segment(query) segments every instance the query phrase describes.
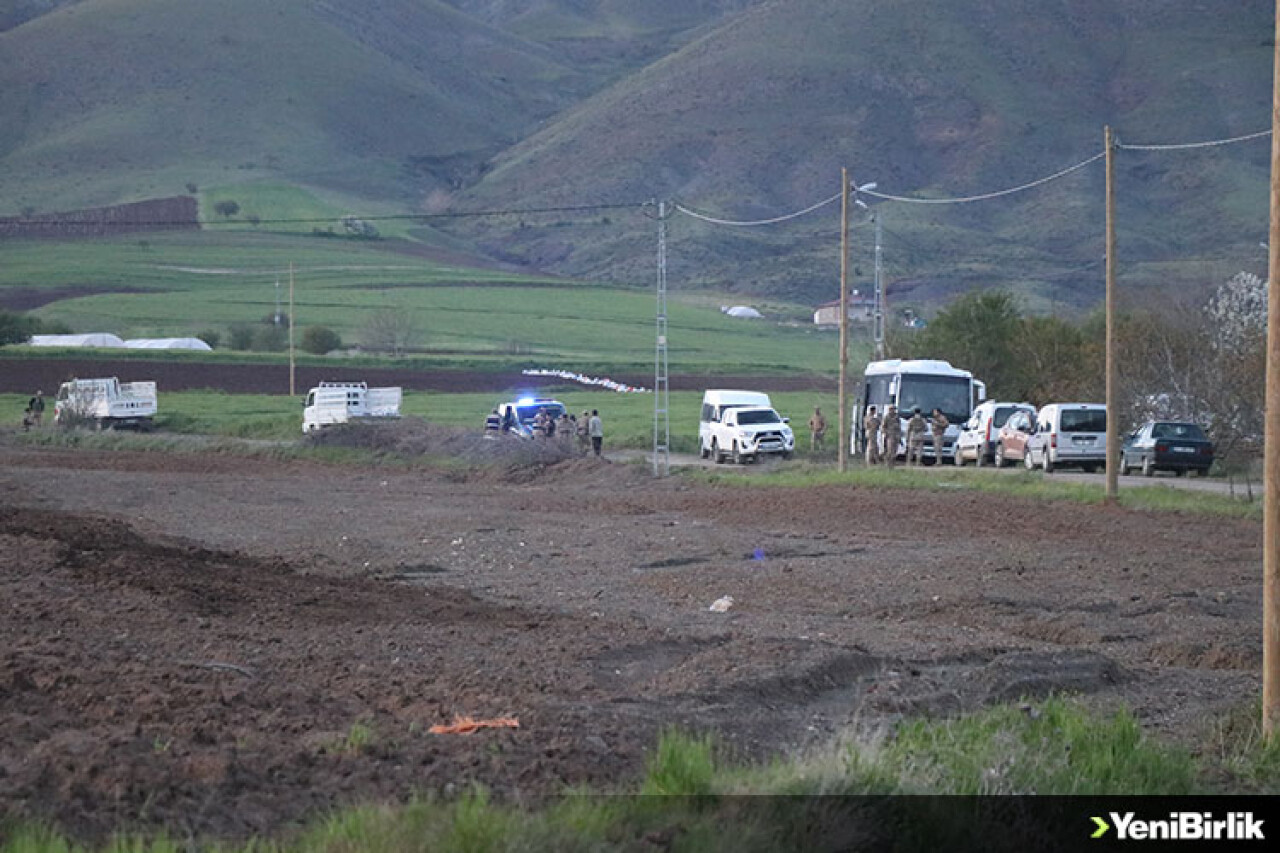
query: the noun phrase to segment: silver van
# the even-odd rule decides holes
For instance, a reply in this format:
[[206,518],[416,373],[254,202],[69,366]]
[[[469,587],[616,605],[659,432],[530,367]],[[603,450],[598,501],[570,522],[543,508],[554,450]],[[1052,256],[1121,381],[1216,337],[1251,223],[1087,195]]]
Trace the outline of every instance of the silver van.
[[1027,467],[1039,466],[1047,473],[1060,466],[1077,466],[1089,473],[1106,466],[1106,445],[1107,413],[1105,404],[1093,403],[1057,403],[1042,408],[1037,419],[1036,431],[1026,445]]

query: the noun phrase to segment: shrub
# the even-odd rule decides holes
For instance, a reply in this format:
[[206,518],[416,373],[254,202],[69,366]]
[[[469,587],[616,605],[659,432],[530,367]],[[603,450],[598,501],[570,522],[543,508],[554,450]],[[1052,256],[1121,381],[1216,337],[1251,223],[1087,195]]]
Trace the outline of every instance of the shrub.
[[228,332],[228,343],[231,349],[242,351],[251,349],[253,344],[254,334],[254,330],[252,326],[242,323],[237,323],[229,327]]
[[310,326],[305,329],[302,334],[300,346],[306,352],[318,355],[323,355],[339,348],[343,345],[340,336],[333,330],[324,326]]
[[221,334],[217,331],[212,329],[208,329],[198,333],[196,337],[206,343],[212,348],[216,349],[221,341]]
[[285,326],[260,326],[253,331],[251,348],[256,351],[277,352],[287,349],[288,339],[288,333]]

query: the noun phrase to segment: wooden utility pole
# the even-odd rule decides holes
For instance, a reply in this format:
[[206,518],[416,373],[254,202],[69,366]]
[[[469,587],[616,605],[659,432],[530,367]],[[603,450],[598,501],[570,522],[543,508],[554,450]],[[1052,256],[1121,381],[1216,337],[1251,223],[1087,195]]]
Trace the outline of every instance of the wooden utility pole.
[[1264,440],[1263,639],[1263,699],[1262,724],[1264,739],[1274,737],[1280,724],[1280,612],[1280,517],[1280,375],[1280,288],[1276,281],[1280,266],[1280,0],[1277,0],[1273,68],[1272,154],[1271,159],[1270,192],[1269,268],[1266,380]]
[[291,261],[289,280],[289,309],[288,338],[289,360],[289,396],[296,396],[295,383],[294,323],[294,265]]
[[1105,251],[1105,372],[1106,434],[1105,499],[1107,503],[1115,503],[1118,497],[1119,448],[1118,411],[1118,391],[1115,302],[1115,219],[1114,160],[1115,144],[1111,129],[1108,125],[1104,130],[1105,160],[1105,218],[1106,222]]
[[848,357],[848,301],[849,211],[850,183],[847,168],[842,168],[841,211],[841,239],[839,317],[839,324],[838,435],[838,471],[843,472],[847,471],[849,444],[849,416],[846,410],[846,396]]

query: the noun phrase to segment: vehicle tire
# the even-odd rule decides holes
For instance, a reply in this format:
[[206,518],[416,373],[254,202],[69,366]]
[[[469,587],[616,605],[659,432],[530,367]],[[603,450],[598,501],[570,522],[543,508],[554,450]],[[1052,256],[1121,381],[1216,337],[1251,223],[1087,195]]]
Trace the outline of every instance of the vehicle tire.
[[718,445],[718,440],[713,438],[710,451],[714,464],[722,464],[724,461],[724,457]]
[[708,459],[710,456],[710,450],[700,441],[699,455],[701,459]]
[[1041,464],[1041,468],[1045,474],[1051,474],[1053,471],[1053,464],[1047,448],[1043,453]]
[[1130,468],[1126,464],[1124,453],[1121,453],[1119,458],[1118,471],[1119,475],[1128,475]]
[[1024,466],[1027,471],[1033,471],[1035,467],[1033,463],[1031,453],[1027,450],[1024,454],[1023,460]]
[[741,465],[746,463],[745,457],[741,454],[739,445],[737,441],[734,441],[732,448],[732,460],[735,465]]
[[1097,469],[1097,465],[1083,465],[1082,468],[1085,473],[1090,474],[1095,473]]
[[1005,452],[1002,444],[998,444],[995,451],[994,458],[994,467],[999,468],[1005,467],[1006,463]]
[[1153,460],[1149,457],[1144,457],[1142,464],[1142,473],[1144,477],[1153,477],[1155,470]]

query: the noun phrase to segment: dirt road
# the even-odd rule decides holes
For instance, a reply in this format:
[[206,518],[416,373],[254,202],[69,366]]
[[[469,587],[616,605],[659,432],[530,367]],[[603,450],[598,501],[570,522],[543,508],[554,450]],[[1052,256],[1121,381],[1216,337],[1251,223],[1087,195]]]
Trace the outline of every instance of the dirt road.
[[[483,782],[502,795],[539,796],[578,783],[622,788],[639,776],[646,751],[664,726],[715,730],[745,758],[772,755],[820,742],[853,723],[884,726],[904,715],[949,713],[1057,690],[1080,693],[1098,707],[1130,706],[1154,732],[1193,744],[1202,741],[1206,716],[1256,701],[1260,663],[1260,525],[1251,522],[1024,501],[996,496],[859,489],[706,486],[676,476],[654,481],[645,467],[582,458],[548,467],[469,467],[431,473],[273,462],[218,455],[39,450],[0,435],[0,778],[0,812],[47,817],[87,837],[137,825],[228,837],[281,832],[334,806]],[[519,717],[520,727],[461,736],[427,733],[456,714]],[[707,610],[720,596],[733,596],[728,613]]]

